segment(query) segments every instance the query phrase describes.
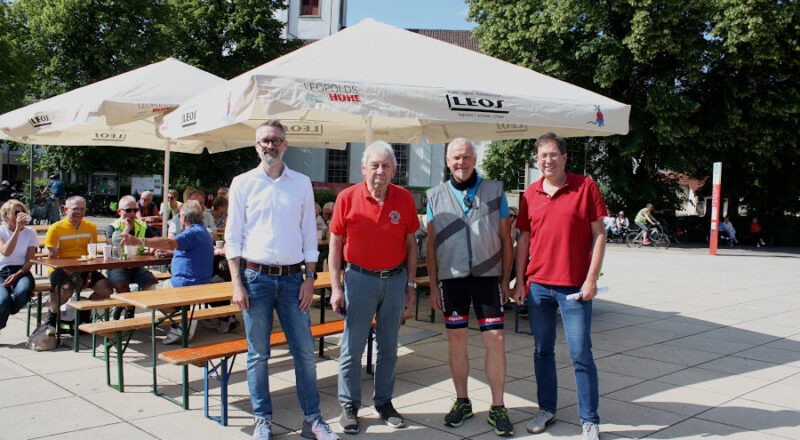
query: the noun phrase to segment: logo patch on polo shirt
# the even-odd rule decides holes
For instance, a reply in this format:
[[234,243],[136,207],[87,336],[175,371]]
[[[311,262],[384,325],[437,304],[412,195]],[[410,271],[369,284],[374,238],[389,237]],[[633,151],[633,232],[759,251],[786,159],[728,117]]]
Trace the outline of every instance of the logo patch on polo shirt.
[[401,217],[399,212],[395,210],[394,210],[389,213],[389,217],[390,219],[393,224],[399,224],[400,220]]

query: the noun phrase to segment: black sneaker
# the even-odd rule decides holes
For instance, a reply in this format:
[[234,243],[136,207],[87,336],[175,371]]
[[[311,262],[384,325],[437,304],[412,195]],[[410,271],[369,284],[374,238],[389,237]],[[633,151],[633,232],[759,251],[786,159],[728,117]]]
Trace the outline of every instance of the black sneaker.
[[472,406],[469,399],[462,399],[458,398],[454,403],[450,411],[445,417],[445,426],[450,427],[458,427],[462,425],[464,420],[473,416]]
[[495,427],[495,433],[499,436],[514,436],[514,431],[513,426],[510,421],[508,416],[507,409],[503,406],[492,406],[489,412],[488,423]]
[[360,430],[357,413],[359,413],[352,402],[348,402],[342,405],[342,412],[339,421],[339,423],[344,433],[351,434],[357,434]]
[[118,320],[121,318],[124,307],[113,307],[112,309],[111,318],[114,320]]
[[388,401],[383,404],[379,405],[375,404],[374,411],[375,415],[379,416],[387,425],[393,428],[401,428],[405,426],[405,423],[401,415],[397,412],[393,406],[391,401]]
[[125,311],[124,315],[125,319],[130,319],[134,318],[135,314],[135,308],[133,307],[129,307],[125,309]]

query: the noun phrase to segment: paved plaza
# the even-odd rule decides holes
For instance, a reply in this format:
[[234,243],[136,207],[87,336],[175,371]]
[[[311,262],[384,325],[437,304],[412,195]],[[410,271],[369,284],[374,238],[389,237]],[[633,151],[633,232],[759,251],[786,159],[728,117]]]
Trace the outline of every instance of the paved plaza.
[[[762,248],[724,249],[714,258],[704,248],[634,249],[610,244],[600,284],[611,288],[594,302],[593,343],[600,376],[601,439],[639,438],[662,439],[800,439],[800,253],[793,249]],[[24,311],[12,317],[0,337],[0,439],[21,439],[248,439],[252,434],[251,409],[244,372],[245,356],[237,357],[231,383],[230,426],[224,427],[203,417],[203,369],[190,366],[191,392],[189,411],[151,393],[150,347],[148,332],[137,332],[125,356],[126,393],[120,393],[106,386],[104,361],[90,356],[90,337],[82,335],[79,354],[66,347],[39,354],[25,348]],[[369,407],[361,408],[362,434],[343,438],[436,440],[497,438],[486,421],[490,400],[478,330],[472,333],[470,391],[476,415],[458,429],[445,428],[442,421],[454,398],[447,362],[447,345],[440,318],[434,323],[410,319],[402,329],[399,367],[394,404],[407,419],[408,428],[396,431],[380,424]],[[554,439],[580,438],[573,377],[563,336],[558,333],[559,405],[556,422],[544,434],[528,435],[524,426],[537,410],[531,339],[527,322],[521,322],[520,333],[514,333],[514,311],[506,312],[507,377],[506,404],[518,438]],[[273,350],[271,382],[274,409],[274,432],[279,439],[298,438],[302,416],[294,391],[293,363],[285,347]],[[318,374],[323,410],[337,433],[339,409],[337,401],[337,338],[328,337],[325,359],[318,359]],[[158,369],[163,390],[174,397],[179,393],[180,368],[166,365]],[[230,338],[200,327],[194,345]],[[365,374],[364,403],[370,404],[371,378]],[[420,320],[427,316],[428,298],[423,297]],[[217,388],[213,389],[213,410],[219,409]]]

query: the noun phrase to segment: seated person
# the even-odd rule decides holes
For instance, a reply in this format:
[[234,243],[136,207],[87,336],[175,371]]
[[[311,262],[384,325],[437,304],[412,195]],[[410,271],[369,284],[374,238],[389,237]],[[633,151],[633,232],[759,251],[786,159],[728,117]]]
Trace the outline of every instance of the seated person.
[[175,189],[171,189],[168,191],[167,200],[161,204],[161,208],[159,212],[159,216],[163,216],[166,211],[167,213],[167,221],[168,221],[178,216],[182,203],[178,199],[178,194]]
[[725,217],[723,221],[720,224],[720,232],[726,232],[728,237],[730,246],[738,243],[736,236],[736,230],[730,221],[729,217]]
[[615,217],[611,216],[610,211],[607,211],[607,216],[603,217],[603,222],[606,233],[607,234],[611,233],[615,225]]
[[[202,218],[202,222],[208,234],[213,237],[216,230],[216,226],[212,214],[204,209],[201,213]],[[168,237],[175,237],[183,231],[183,227],[179,217],[174,217],[168,224]],[[201,206],[204,206],[204,196],[203,192],[195,189],[191,189],[185,193],[186,195],[185,201],[196,200]]]
[[[213,269],[214,244],[203,223],[203,206],[200,201],[192,199],[183,204],[179,218],[182,224],[181,232],[174,237],[166,237],[138,238],[129,233],[122,235],[124,245],[140,245],[160,250],[167,250],[173,252],[171,267],[172,277],[170,281],[172,287],[179,287],[206,284],[211,282]],[[176,327],[172,327],[163,342],[165,344],[173,344],[181,341],[181,331]],[[189,339],[193,338],[196,327],[196,320],[190,324]]]
[[35,285],[34,279],[30,271],[38,243],[37,234],[33,229],[25,226],[31,220],[27,208],[19,200],[9,199],[0,208],[0,217],[2,217],[2,224],[0,228],[0,330],[6,327],[9,316],[15,314],[27,304]]
[[217,229],[224,229],[226,224],[228,207],[228,200],[225,198],[215,198],[212,205],[212,208],[207,210],[212,216],[214,224]]
[[[51,225],[46,233],[45,244],[49,258],[77,258],[87,254],[87,245],[96,241],[97,229],[94,223],[84,219],[86,208],[86,200],[80,196],[72,196],[66,200],[64,211],[66,215],[63,219]],[[54,270],[50,269],[50,281],[52,286],[60,285],[60,304],[64,305],[72,297],[75,292],[87,287],[93,289],[93,293],[89,298],[94,300],[109,298],[113,290],[111,284],[99,271],[83,272],[73,272],[61,269]],[[56,301],[51,301],[47,322],[55,328],[58,310]]]
[[329,226],[331,221],[334,210],[334,202],[328,202],[323,205],[322,210],[322,216],[328,226]]
[[[105,232],[107,244],[111,244],[111,240],[114,232],[131,235],[140,239],[157,235],[153,229],[148,227],[146,223],[136,217],[139,212],[136,200],[131,196],[125,196],[120,199],[117,211],[120,217],[109,225]],[[126,269],[112,269],[108,271],[108,278],[117,293],[130,292],[130,283],[134,282],[139,286],[139,290],[151,290],[155,289],[157,281],[153,274],[143,267]],[[134,316],[135,307],[127,307],[125,311],[125,319],[130,318]],[[123,308],[115,308],[112,315],[114,319],[119,319]]]
[[157,208],[153,201],[153,197],[151,191],[144,191],[140,196],[140,200],[136,203],[139,210],[136,214],[136,218],[146,222],[148,225],[152,223],[161,224],[161,217]]
[[614,218],[615,223],[612,231],[614,234],[618,234],[628,230],[629,228],[629,220],[625,215],[624,211],[620,211],[615,219]]
[[229,191],[228,187],[219,187],[217,191],[217,193],[216,197],[219,198],[226,198],[227,200]]

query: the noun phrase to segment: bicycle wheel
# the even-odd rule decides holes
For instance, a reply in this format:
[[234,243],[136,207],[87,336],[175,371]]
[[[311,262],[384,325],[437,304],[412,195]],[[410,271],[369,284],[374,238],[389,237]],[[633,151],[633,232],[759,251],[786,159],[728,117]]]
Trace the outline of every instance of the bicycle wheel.
[[634,247],[641,248],[643,244],[642,235],[640,232],[634,232],[629,232],[626,237],[625,240],[626,245],[630,248]]
[[652,243],[655,248],[662,248],[667,249],[670,245],[670,241],[669,237],[665,234],[659,234],[659,236],[657,237],[651,238]]

